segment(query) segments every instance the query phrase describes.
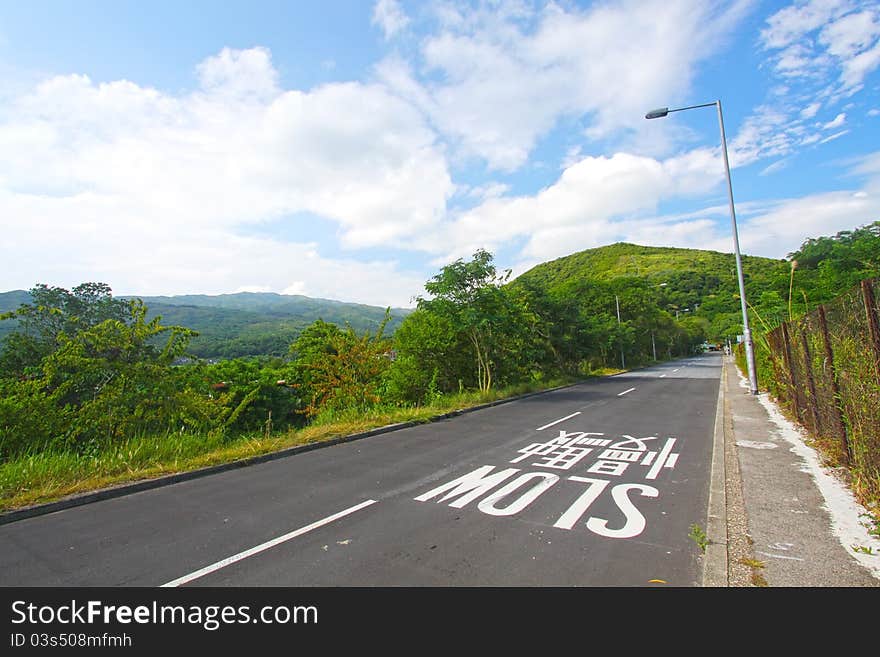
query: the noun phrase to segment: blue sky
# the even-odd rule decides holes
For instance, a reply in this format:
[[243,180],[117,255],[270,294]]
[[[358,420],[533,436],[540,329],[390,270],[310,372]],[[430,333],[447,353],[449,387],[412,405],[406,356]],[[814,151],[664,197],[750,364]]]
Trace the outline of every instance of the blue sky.
[[26,289],[38,283],[71,287],[83,281],[106,281],[118,295],[274,291],[379,305],[407,306],[439,268],[482,247],[493,253],[498,267],[518,274],[541,262],[616,241],[733,251],[715,107],[679,112],[648,122],[643,114],[656,107],[679,107],[722,100],[742,252],[782,259],[806,240],[880,220],[880,1],[815,0],[788,2],[678,0],[614,2],[339,0],[283,2],[0,2],[0,290]]

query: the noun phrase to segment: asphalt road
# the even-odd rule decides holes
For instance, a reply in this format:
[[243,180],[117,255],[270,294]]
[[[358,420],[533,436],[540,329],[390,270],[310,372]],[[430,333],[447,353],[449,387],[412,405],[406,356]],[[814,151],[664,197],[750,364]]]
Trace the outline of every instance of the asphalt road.
[[701,549],[690,535],[693,524],[705,529],[721,358],[711,354],[593,381],[430,423],[19,521],[0,526],[0,586],[646,586],[650,585],[699,586]]

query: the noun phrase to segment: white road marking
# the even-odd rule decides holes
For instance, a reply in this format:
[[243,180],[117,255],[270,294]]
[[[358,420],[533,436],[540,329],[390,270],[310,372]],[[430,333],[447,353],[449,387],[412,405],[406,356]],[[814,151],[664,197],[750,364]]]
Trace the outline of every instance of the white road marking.
[[626,394],[635,390],[636,388],[634,387],[617,394],[619,395],[616,396],[622,396]]
[[801,561],[802,562],[806,560],[800,558],[781,555],[764,552],[758,552],[758,554],[769,557],[773,558],[789,560]]
[[661,374],[659,378],[663,378],[666,377],[666,374]]
[[540,431],[560,423],[582,413],[579,411],[545,425],[536,429],[538,431]]
[[768,442],[741,440],[736,442],[737,446],[747,447],[757,449],[774,449],[778,446],[774,443]]
[[271,548],[348,515],[377,502],[377,500],[367,500],[361,503],[308,525],[229,557],[184,576],[162,585],[162,587],[176,587],[202,577],[237,562]]
[[666,465],[666,460],[670,453],[675,442],[675,439],[668,439],[667,442],[661,450],[659,457],[654,463],[645,478],[648,479],[655,479],[659,473],[660,469]]

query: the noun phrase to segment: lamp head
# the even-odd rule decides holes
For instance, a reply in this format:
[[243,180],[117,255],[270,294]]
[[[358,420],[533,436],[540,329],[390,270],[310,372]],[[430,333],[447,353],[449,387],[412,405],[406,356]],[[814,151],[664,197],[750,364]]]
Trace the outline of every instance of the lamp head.
[[669,112],[669,108],[658,108],[660,109],[655,109],[649,112],[645,116],[645,118],[648,119],[662,118],[667,116]]

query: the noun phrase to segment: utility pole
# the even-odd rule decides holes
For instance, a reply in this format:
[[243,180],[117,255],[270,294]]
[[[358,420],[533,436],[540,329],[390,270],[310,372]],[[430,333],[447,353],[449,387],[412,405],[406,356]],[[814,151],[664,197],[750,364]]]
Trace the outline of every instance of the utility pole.
[[[615,295],[617,317],[619,328],[621,325],[621,320],[620,313],[619,300],[618,295]],[[625,366],[625,362],[623,346],[623,342],[622,335],[620,335],[621,347],[620,345],[621,353],[621,357],[622,369],[626,369]]]

